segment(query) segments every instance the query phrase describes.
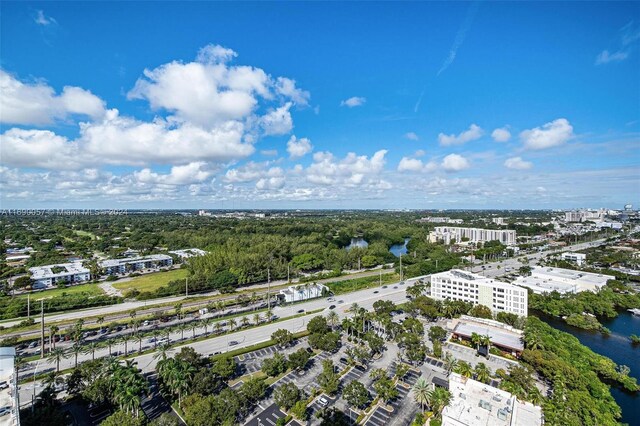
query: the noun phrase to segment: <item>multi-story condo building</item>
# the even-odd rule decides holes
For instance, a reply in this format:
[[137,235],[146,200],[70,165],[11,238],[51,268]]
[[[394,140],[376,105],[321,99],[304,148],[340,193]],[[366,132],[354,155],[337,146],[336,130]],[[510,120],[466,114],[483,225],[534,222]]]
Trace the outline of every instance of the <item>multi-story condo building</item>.
[[161,267],[171,266],[173,263],[171,256],[159,254],[155,254],[147,256],[117,259],[110,259],[100,262],[99,265],[107,275],[113,275],[117,274],[122,275],[132,272],[147,269],[157,269]]
[[508,312],[527,317],[528,312],[527,308],[528,298],[526,289],[506,283],[484,277],[480,275],[460,270],[454,269],[431,275],[431,295],[434,299],[443,300],[448,299],[469,302],[475,305],[483,305],[489,307],[493,313]]
[[496,240],[508,246],[516,244],[516,230],[499,230],[475,228],[437,226],[430,234],[430,239],[433,241],[442,241],[446,244],[450,244],[453,239],[460,243],[463,238],[465,238],[474,243],[481,242],[483,243]]
[[604,219],[606,211],[603,209],[598,210],[578,210],[565,212],[565,222],[581,222],[589,220],[596,221]]
[[15,361],[16,355],[16,351],[14,347],[0,347],[0,425],[5,426],[20,426],[20,409],[17,378]]
[[193,257],[202,256],[206,254],[207,253],[203,250],[196,248],[191,248],[189,249],[185,249],[169,251],[170,254],[173,254],[183,259],[187,259]]
[[90,273],[89,269],[85,268],[80,261],[75,262],[34,267],[29,268],[31,275],[31,280],[34,282],[33,287],[38,289],[52,286],[62,282],[70,284],[84,282],[90,280]]

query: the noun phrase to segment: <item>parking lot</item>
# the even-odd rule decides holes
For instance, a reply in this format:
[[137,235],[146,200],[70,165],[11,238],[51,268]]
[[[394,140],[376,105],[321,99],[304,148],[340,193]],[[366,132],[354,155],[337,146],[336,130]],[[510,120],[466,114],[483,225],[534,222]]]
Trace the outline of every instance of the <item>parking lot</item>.
[[474,368],[480,362],[484,363],[491,369],[492,373],[501,368],[507,370],[513,365],[519,364],[515,361],[508,360],[504,358],[498,357],[490,354],[488,359],[483,356],[477,356],[477,350],[449,342],[448,341],[443,349],[443,352],[450,352],[452,356],[458,360],[462,360],[468,363]]

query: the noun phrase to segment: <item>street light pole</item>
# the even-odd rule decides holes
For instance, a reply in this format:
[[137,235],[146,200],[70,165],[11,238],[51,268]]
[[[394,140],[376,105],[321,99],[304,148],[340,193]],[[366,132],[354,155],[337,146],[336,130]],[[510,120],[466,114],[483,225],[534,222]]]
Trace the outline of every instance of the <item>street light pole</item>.
[[33,387],[32,406],[32,415],[34,412],[35,407],[36,389],[36,381],[35,379],[36,375],[40,362],[40,360],[38,360],[35,367],[33,375]]

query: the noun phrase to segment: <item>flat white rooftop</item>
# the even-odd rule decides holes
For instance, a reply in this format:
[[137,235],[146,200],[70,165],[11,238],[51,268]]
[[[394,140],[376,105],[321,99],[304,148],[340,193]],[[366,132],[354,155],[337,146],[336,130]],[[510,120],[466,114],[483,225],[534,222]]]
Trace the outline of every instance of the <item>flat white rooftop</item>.
[[78,274],[89,273],[90,271],[82,265],[81,260],[76,262],[50,265],[28,268],[32,276],[31,278],[35,280],[60,277]]
[[502,347],[505,347],[517,351],[521,351],[524,349],[524,345],[521,339],[521,333],[504,329],[473,321],[460,320],[454,328],[454,333],[469,338],[475,333],[481,335],[488,335],[492,343]]
[[443,410],[442,416],[443,420],[442,426],[542,426],[542,408],[528,403],[518,401],[512,394],[471,379],[467,379],[454,372],[449,377],[449,390],[452,395],[451,403]]
[[481,275],[457,269],[453,269],[448,271],[438,273],[432,275],[432,279],[437,277],[438,278],[447,278],[452,279],[465,280],[476,284],[489,286],[497,288],[501,288],[508,289],[513,288],[513,285],[511,284],[485,277]]
[[192,248],[188,249],[185,249],[169,251],[170,254],[174,254],[180,257],[184,258],[188,258],[198,256],[202,256],[206,254],[207,253],[203,250],[196,248]]
[[118,259],[110,259],[100,262],[100,267],[109,267],[122,265],[130,263],[136,263],[152,261],[158,261],[171,260],[172,258],[167,255],[158,254],[155,254],[142,257],[134,257]]
[[529,277],[520,277],[513,282],[513,284],[530,288],[536,293],[550,292],[555,290],[561,293],[589,291],[595,291],[605,285],[608,280],[615,279],[614,276],[560,268],[546,267],[535,266]]

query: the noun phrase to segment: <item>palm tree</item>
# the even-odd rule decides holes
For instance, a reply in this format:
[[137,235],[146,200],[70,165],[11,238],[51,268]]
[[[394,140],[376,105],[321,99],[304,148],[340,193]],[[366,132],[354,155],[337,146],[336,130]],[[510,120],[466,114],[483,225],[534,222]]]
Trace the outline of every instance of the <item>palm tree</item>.
[[208,328],[212,323],[212,322],[211,318],[205,318],[205,319],[201,321],[202,325],[204,329],[204,333],[206,336],[208,332]]
[[116,339],[112,339],[110,338],[105,341],[107,342],[105,342],[108,348],[108,353],[110,357],[112,353],[112,346],[115,342],[113,341]]
[[355,316],[357,315],[360,309],[360,307],[357,303],[353,303],[349,309],[348,308],[348,312],[349,312]]
[[216,323],[215,321],[214,327],[216,331],[216,334],[220,334],[223,328],[222,322],[221,321],[217,321]]
[[181,333],[181,340],[184,340],[184,333],[188,328],[189,330],[189,325],[185,324],[180,324],[178,327],[178,331],[182,332]]
[[260,313],[257,313],[253,315],[254,324],[257,325],[261,322],[261,317]]
[[490,346],[491,342],[491,339],[489,335],[484,335],[480,337],[480,345],[485,346],[486,346],[487,350],[487,353],[489,353]]
[[451,354],[451,353],[447,352],[445,355],[444,361],[445,369],[448,375],[455,369],[457,368],[458,362]]
[[151,332],[154,344],[154,350],[157,346],[157,343],[158,339],[162,334],[162,331],[156,329]]
[[491,373],[490,369],[484,363],[480,362],[476,366],[474,370],[475,371],[476,379],[477,380],[481,382],[486,383],[489,381]]
[[194,321],[190,326],[190,328],[192,331],[192,338],[196,339],[195,338],[196,336],[196,332],[199,327],[199,323]]
[[125,351],[124,350],[125,356],[128,354],[128,343],[131,339],[131,335],[127,334],[126,334],[121,337],[121,342],[123,342]]
[[451,399],[451,393],[447,390],[440,387],[436,387],[432,393],[431,398],[430,405],[433,412],[438,416],[442,410],[450,403]]
[[457,366],[454,370],[454,371],[462,376],[467,378],[471,377],[473,371],[469,363],[468,363],[464,361],[459,361]]
[[142,348],[142,343],[144,339],[144,336],[140,333],[136,333],[133,337],[135,341],[139,344],[139,352],[141,352]]
[[237,324],[236,320],[233,318],[232,318],[228,321],[229,327],[229,331],[232,331],[236,328]]
[[431,385],[427,382],[425,378],[420,377],[416,382],[413,388],[414,394],[414,398],[415,402],[421,405],[422,411],[424,414],[425,410],[425,406],[428,405],[431,400],[432,396]]
[[103,324],[105,319],[104,316],[99,316],[98,318],[97,316],[96,322],[99,326],[100,324],[100,329],[102,329],[102,327],[101,325]]
[[59,331],[59,327],[55,325],[51,325],[49,329],[49,338],[50,350],[55,349],[55,337],[56,335]]
[[75,365],[74,369],[78,367],[78,355],[84,352],[84,349],[82,345],[78,342],[77,342],[72,345],[70,349],[70,353],[74,355],[75,359]]
[[481,339],[481,336],[477,333],[473,332],[471,336],[471,340],[472,344],[476,346],[476,350],[479,351],[479,347]]
[[247,316],[243,316],[241,319],[241,323],[243,327],[247,327],[250,322],[249,318]]
[[327,315],[327,320],[332,329],[333,331],[339,322],[339,316],[336,311],[331,310]]
[[103,346],[100,343],[93,341],[91,342],[90,342],[86,345],[83,353],[87,355],[90,354],[92,355],[92,360],[95,360],[95,354],[96,350],[97,350]]
[[178,319],[181,319],[182,307],[183,306],[182,303],[176,303],[178,304],[174,305],[175,312],[178,317]]
[[60,361],[67,358],[68,357],[66,351],[62,348],[58,347],[58,348],[52,350],[47,358],[50,363],[56,362],[56,372],[60,371],[59,365],[60,367]]
[[166,343],[170,343],[171,341],[171,336],[172,330],[169,328],[165,328],[167,329],[162,330],[161,334],[166,338],[168,342]]
[[156,349],[156,353],[153,356],[154,359],[161,359],[161,361],[163,361],[167,359],[168,354],[171,349],[170,345],[167,343],[159,345]]

